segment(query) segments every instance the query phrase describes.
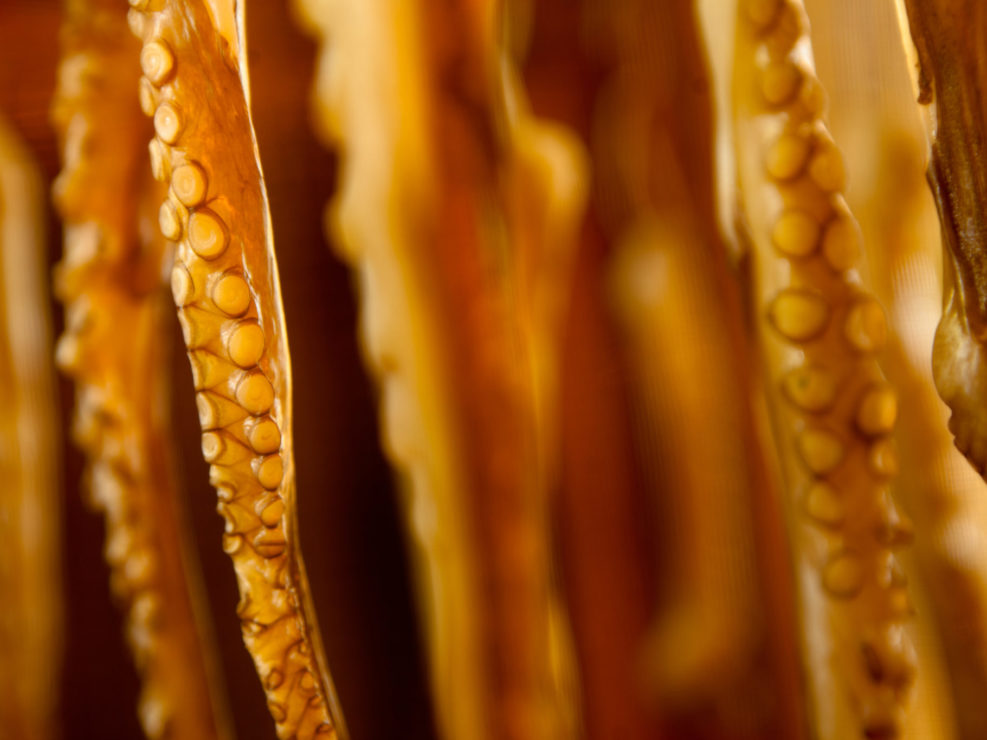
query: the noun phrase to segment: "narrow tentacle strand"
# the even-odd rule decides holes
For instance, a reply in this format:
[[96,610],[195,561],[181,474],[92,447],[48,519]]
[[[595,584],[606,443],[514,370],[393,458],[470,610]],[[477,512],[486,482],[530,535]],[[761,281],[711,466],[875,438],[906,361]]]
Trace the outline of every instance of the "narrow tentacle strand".
[[[770,629],[780,645],[792,629],[759,605],[771,593],[789,598],[790,581],[757,563],[789,556],[783,544],[764,535],[759,554],[754,526],[762,527],[775,490],[764,467],[766,440],[755,423],[752,354],[744,345],[743,305],[715,219],[712,102],[695,3],[683,3],[661,12],[645,1],[586,2],[595,52],[613,66],[598,96],[594,137],[597,207],[611,246],[608,266],[613,317],[622,332],[622,353],[632,400],[636,458],[644,474],[657,542],[656,564],[659,586],[647,651],[649,690],[661,714],[687,734],[689,723],[715,724],[739,737],[795,736],[799,695],[787,690],[785,674],[759,673],[758,667],[771,652],[763,631]],[[759,691],[773,691],[782,710],[773,716],[751,699]]]
[[120,12],[112,2],[74,0],[67,4],[61,64],[53,117],[61,139],[63,168],[54,185],[54,198],[65,224],[65,255],[56,272],[56,291],[66,307],[66,329],[58,344],[56,361],[77,385],[73,437],[87,455],[86,475],[92,503],[104,512],[107,526],[106,557],[111,567],[113,592],[127,610],[127,634],[143,683],[138,714],[147,737],[215,738],[231,735],[208,632],[202,632],[208,618],[171,466],[167,366],[169,330],[163,274],[172,255],[153,229],[153,201],[161,195],[142,167],[147,126],[136,101],[138,43],[134,41]]
[[898,468],[891,436],[897,416],[897,397],[885,380],[875,359],[887,340],[883,308],[860,285],[853,268],[858,256],[858,228],[843,199],[845,176],[843,158],[823,122],[824,94],[813,72],[806,14],[800,0],[743,0],[737,10],[733,78],[733,131],[743,233],[750,242],[755,302],[770,400],[789,498],[800,600],[811,721],[818,737],[894,737],[900,732],[915,665],[905,623],[911,610],[905,575],[892,550],[909,541],[910,526],[896,508],[888,486]]
[[245,643],[254,660],[280,739],[347,736],[324,657],[298,541],[291,421],[291,373],[267,201],[249,111],[243,5],[221,0],[132,0],[128,20],[142,42],[140,103],[155,125],[149,154],[153,176],[169,188],[158,214],[159,230],[177,247],[170,282],[192,370],[202,434],[202,451],[219,497],[218,511],[227,522],[222,547],[232,557],[240,592],[238,608]]
[[60,517],[56,404],[54,375],[50,367],[51,333],[44,259],[43,192],[40,171],[11,125],[0,116],[0,408],[5,409],[0,425],[0,478],[5,482],[0,493],[0,541],[4,542],[0,566],[0,589],[4,602],[0,618],[0,733],[41,740],[56,737],[55,712],[62,640],[59,551]]
[[983,477],[987,472],[987,420],[982,412],[987,393],[987,227],[984,217],[987,187],[981,171],[984,158],[983,138],[987,125],[987,103],[982,94],[987,75],[987,7],[973,0],[903,0],[917,53],[919,102],[930,106],[926,111],[931,146],[928,179],[937,204],[943,237],[945,282],[943,315],[936,332],[933,356],[933,369],[937,390],[952,412],[949,424],[957,446]]

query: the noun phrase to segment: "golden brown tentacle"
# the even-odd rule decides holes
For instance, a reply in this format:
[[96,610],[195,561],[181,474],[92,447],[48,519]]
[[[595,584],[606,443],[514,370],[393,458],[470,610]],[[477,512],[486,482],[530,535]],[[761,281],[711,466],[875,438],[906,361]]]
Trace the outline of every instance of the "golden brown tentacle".
[[[757,606],[761,585],[757,582],[751,490],[756,481],[751,419],[745,413],[746,373],[738,371],[739,360],[726,316],[724,300],[703,247],[704,236],[681,211],[656,213],[652,221],[641,219],[624,236],[613,259],[611,287],[624,334],[637,411],[637,442],[655,501],[667,567],[657,614],[647,652],[648,679],[666,714],[681,715],[691,710],[713,714],[755,681],[771,680],[769,675],[757,676],[755,665],[762,647],[763,616]],[[775,719],[760,715],[749,724],[750,737],[778,731]],[[796,730],[789,725],[786,737]]]
[[[616,323],[620,326],[634,412],[636,457],[645,473],[665,567],[659,562],[662,586],[648,653],[650,687],[669,717],[705,712],[707,720],[749,685],[759,643],[758,584],[751,509],[758,452],[748,399],[749,359],[741,348],[740,299],[726,271],[725,249],[714,226],[711,101],[706,90],[707,71],[691,2],[659,14],[643,2],[586,3],[595,46],[608,51],[614,67],[599,97],[594,135],[598,206],[612,246],[610,285]],[[773,731],[762,725],[753,734]],[[715,417],[715,429],[705,427]]]
[[245,644],[253,657],[280,739],[347,736],[325,661],[298,543],[291,435],[291,375],[267,202],[250,119],[242,3],[234,17],[232,2],[133,0],[128,20],[141,41],[141,105],[154,122],[155,137],[150,142],[152,174],[170,188],[157,216],[160,230],[177,248],[170,281],[191,364],[202,430],[202,450],[219,497],[218,509],[227,522],[222,547],[233,559],[241,597],[238,608]]
[[918,666],[911,725],[915,737],[978,737],[987,735],[987,708],[980,699],[987,690],[985,590],[987,583],[987,487],[954,446],[947,424],[949,411],[937,395],[932,376],[932,340],[942,307],[940,223],[924,174],[927,164],[927,137],[909,78],[909,66],[900,48],[893,4],[868,7],[849,0],[807,2],[816,38],[836,38],[836,28],[849,22],[853,29],[849,44],[816,46],[818,70],[834,91],[830,123],[854,167],[854,188],[847,194],[864,234],[872,286],[888,310],[893,335],[881,364],[904,400],[896,436],[900,451],[901,473],[895,484],[895,495],[915,521],[914,562],[923,579],[916,590],[916,627],[931,633],[916,641]]
[[[646,653],[651,695],[669,721],[683,729],[699,720],[738,737],[797,733],[791,714],[800,697],[792,693],[778,702],[785,710],[774,715],[752,709],[751,695],[767,688],[754,675],[769,651],[761,633],[767,620],[758,603],[766,591],[791,586],[758,576],[754,529],[758,487],[768,488],[750,401],[751,357],[743,348],[742,303],[727,268],[724,243],[715,229],[712,106],[706,83],[708,74],[692,2],[659,13],[646,2],[625,1],[616,3],[584,3],[591,48],[612,67],[598,95],[593,137],[598,209],[611,244],[610,271],[614,317],[623,334],[623,353],[635,423],[635,455],[644,473],[660,546],[658,603]],[[748,705],[744,723],[733,720],[741,704]],[[785,679],[766,673],[762,679],[781,687]]]
[[[474,547],[464,528],[467,518],[459,492],[465,486],[451,418],[452,408],[444,390],[448,381],[438,352],[440,333],[429,319],[432,309],[409,260],[401,257],[415,254],[421,196],[413,184],[430,181],[419,142],[424,138],[425,115],[419,58],[422,53],[417,3],[394,5],[392,9],[379,2],[313,4],[297,3],[321,43],[314,101],[318,126],[330,145],[346,140],[346,153],[340,168],[339,194],[329,213],[332,243],[355,268],[361,294],[360,334],[365,360],[379,382],[384,451],[402,476],[408,495],[406,510],[415,548],[416,572],[438,725],[448,737],[482,737],[489,720],[482,698],[481,633],[477,618]],[[390,99],[401,101],[401,118],[386,113]],[[350,141],[344,139],[347,130],[361,132]]]
[[[559,509],[566,539],[570,589],[585,679],[587,730],[591,737],[652,737],[657,731],[656,714],[685,735],[714,726],[731,737],[797,736],[798,696],[791,688],[796,666],[789,658],[794,634],[787,616],[757,603],[763,598],[774,606],[789,595],[787,575],[770,566],[755,578],[755,558],[779,564],[786,550],[766,519],[776,520],[773,497],[760,463],[741,342],[740,296],[730,288],[721,241],[713,221],[710,103],[702,54],[690,3],[664,9],[632,1],[537,4],[527,74],[536,110],[577,128],[591,148],[596,178],[593,205],[580,235],[579,276],[568,333],[573,350],[565,374],[572,395],[565,409],[571,449],[582,447],[586,465],[570,452],[571,470]],[[652,529],[661,543],[661,612],[648,641],[646,630],[655,607],[653,589],[644,583],[652,564],[643,564],[637,541],[640,529]],[[762,680],[785,690],[784,711],[767,710],[750,699],[766,688]],[[632,450],[646,474],[639,484],[626,479],[619,457]],[[625,424],[618,410],[626,392],[634,424]],[[760,631],[768,620],[777,653]],[[752,540],[753,517],[762,533],[757,549]],[[708,418],[717,418],[715,431],[705,429]],[[616,343],[606,336],[608,329],[624,341]],[[654,520],[643,514],[656,508],[661,512]],[[754,678],[770,660],[771,669]],[[594,305],[607,292],[610,301]]]
[[957,445],[982,475],[987,467],[987,425],[981,411],[987,392],[987,277],[987,228],[982,211],[987,199],[987,185],[981,173],[984,156],[983,136],[987,106],[982,89],[987,76],[987,9],[981,3],[964,0],[905,0],[912,38],[918,51],[920,103],[934,104],[930,130],[932,141],[928,178],[939,210],[945,254],[944,312],[936,333],[933,357],[934,376],[939,393],[953,412],[949,424]]
[[55,383],[50,367],[51,334],[44,260],[43,191],[39,170],[12,127],[0,115],[0,408],[5,409],[0,424],[0,477],[5,482],[0,493],[0,540],[3,544],[0,560],[0,589],[5,605],[0,611],[0,721],[0,736],[46,739],[56,736],[55,712],[62,643],[59,549],[60,514]]
[[888,487],[897,468],[891,438],[897,414],[896,398],[875,361],[887,338],[880,305],[862,289],[852,271],[857,255],[857,227],[842,197],[845,177],[843,159],[822,121],[823,91],[813,72],[805,12],[799,0],[743,0],[737,9],[733,80],[734,143],[742,212],[751,246],[755,300],[771,403],[789,497],[800,597],[812,721],[819,737],[892,736],[900,731],[914,664],[905,626],[910,609],[904,576],[892,550],[908,540],[909,528],[894,506]]
[[497,4],[381,3],[299,3],[307,22],[324,41],[315,106],[326,137],[344,149],[340,193],[331,214],[337,245],[359,274],[362,292],[362,334],[368,362],[381,383],[385,448],[410,490],[409,519],[416,541],[434,688],[442,730],[448,737],[553,737],[575,720],[558,695],[566,668],[551,667],[548,645],[561,645],[558,601],[552,606],[545,519],[547,480],[553,475],[551,422],[538,426],[555,402],[550,384],[555,365],[553,332],[565,279],[565,244],[581,189],[572,143],[556,130],[538,125],[527,113],[507,60],[496,49]]
[[65,252],[56,274],[57,293],[66,307],[66,330],[58,342],[57,363],[77,384],[74,438],[87,455],[86,475],[92,502],[105,513],[107,527],[106,556],[111,568],[111,586],[127,610],[127,635],[143,680],[139,714],[147,737],[217,738],[231,736],[208,634],[203,632],[205,602],[191,565],[195,563],[174,481],[170,455],[167,366],[169,329],[162,282],[171,253],[153,231],[153,201],[161,196],[143,170],[146,125],[134,96],[138,77],[134,67],[139,51],[115,3],[74,1],[67,4],[58,88],[52,114],[61,139],[63,168],[54,186],[54,197],[65,224]]

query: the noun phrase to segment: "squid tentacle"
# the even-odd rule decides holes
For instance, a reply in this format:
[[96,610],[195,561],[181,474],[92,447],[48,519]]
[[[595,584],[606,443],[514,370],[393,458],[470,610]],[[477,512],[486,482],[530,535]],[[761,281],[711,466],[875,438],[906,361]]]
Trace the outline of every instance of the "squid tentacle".
[[944,312],[936,331],[933,356],[933,373],[937,390],[952,412],[949,423],[957,446],[982,476],[987,475],[987,429],[981,411],[987,391],[987,254],[984,247],[987,231],[982,213],[987,191],[982,172],[985,107],[981,90],[987,75],[982,65],[987,37],[983,31],[986,18],[982,4],[963,0],[900,0],[899,5],[904,7],[917,53],[919,102],[931,106],[926,109],[931,152],[927,176],[939,213],[944,252]]
[[[552,475],[552,429],[538,424],[539,413],[549,409],[555,347],[549,338],[565,288],[565,251],[583,192],[578,147],[560,128],[540,125],[528,113],[509,60],[496,49],[500,4],[298,2],[304,21],[323,43],[314,105],[325,137],[343,152],[340,191],[329,212],[335,245],[361,278],[361,334],[368,364],[381,385],[385,450],[410,491],[409,526],[415,541],[434,691],[442,731],[450,737],[554,737],[579,721],[574,705],[561,697],[574,669],[566,664],[565,620],[553,596],[545,532],[547,479]],[[500,186],[509,183],[519,188],[507,198]],[[562,659],[552,667],[549,644]]]
[[222,548],[232,558],[241,595],[237,610],[246,644],[263,685],[279,738],[345,737],[347,733],[325,661],[298,542],[291,430],[291,384],[289,359],[266,195],[250,118],[242,6],[227,2],[132,0],[128,19],[135,34],[142,40],[140,98],[144,112],[153,119],[155,136],[150,143],[151,174],[169,188],[158,214],[162,235],[177,245],[171,286],[192,370],[202,434],[202,452],[219,499],[218,510],[227,523]]
[[897,415],[897,398],[876,364],[887,334],[882,307],[861,287],[852,270],[859,252],[858,228],[842,196],[845,185],[844,161],[823,122],[824,94],[812,66],[805,11],[800,0],[744,0],[738,9],[734,80],[734,130],[741,204],[754,265],[754,287],[773,410],[794,519],[792,534],[800,577],[805,656],[810,670],[810,707],[820,737],[841,737],[855,727],[869,736],[893,736],[899,731],[914,670],[914,654],[904,627],[911,610],[904,574],[892,551],[910,540],[910,524],[897,510],[887,487],[898,468],[891,439]]
[[77,393],[73,432],[76,443],[86,452],[89,493],[93,504],[104,512],[107,528],[105,555],[111,567],[111,590],[125,604],[127,634],[143,683],[138,713],[147,737],[215,738],[231,736],[230,724],[205,623],[205,601],[196,575],[169,455],[168,386],[163,362],[169,333],[164,313],[163,266],[170,257],[163,240],[154,236],[148,206],[157,195],[139,165],[146,125],[135,100],[137,46],[117,8],[94,0],[68,3],[58,87],[52,115],[61,138],[63,166],[52,191],[65,224],[65,254],[56,271],[56,290],[66,309],[66,330],[57,343],[56,362],[74,380]]
[[6,482],[0,494],[0,540],[5,544],[0,564],[0,587],[5,603],[0,620],[0,662],[4,667],[0,683],[0,732],[15,737],[56,738],[54,691],[61,660],[63,609],[59,597],[62,578],[59,565],[59,455],[54,373],[50,367],[51,331],[45,284],[43,213],[44,194],[39,169],[12,126],[0,114],[0,350],[0,404],[7,412],[0,424],[0,476]]

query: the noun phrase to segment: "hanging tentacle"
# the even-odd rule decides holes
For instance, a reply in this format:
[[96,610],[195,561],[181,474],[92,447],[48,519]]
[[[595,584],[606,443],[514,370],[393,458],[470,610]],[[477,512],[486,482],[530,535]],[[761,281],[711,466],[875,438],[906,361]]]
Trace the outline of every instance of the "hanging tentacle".
[[895,498],[915,522],[914,543],[910,551],[915,617],[917,672],[906,730],[916,737],[978,737],[987,733],[987,712],[979,698],[985,692],[984,605],[987,564],[987,487],[956,449],[947,426],[948,410],[936,393],[932,375],[933,338],[942,303],[941,276],[942,250],[935,204],[926,184],[927,142],[919,107],[915,104],[908,62],[900,47],[893,3],[865,5],[848,0],[805,0],[812,22],[817,70],[831,96],[829,125],[853,166],[853,180],[846,197],[861,227],[866,258],[861,264],[876,296],[888,310],[889,341],[880,363],[902,400],[895,436],[900,453],[900,473],[894,483]]
[[858,255],[858,229],[841,194],[845,185],[844,161],[822,120],[824,94],[814,74],[804,9],[798,0],[746,0],[739,4],[733,60],[733,131],[744,233],[750,242],[755,303],[772,410],[788,493],[803,625],[803,651],[808,679],[812,722],[819,737],[892,737],[900,732],[915,658],[904,626],[911,610],[903,573],[892,551],[910,539],[910,527],[895,507],[888,487],[897,467],[891,436],[897,416],[897,400],[875,359],[886,343],[887,331],[882,307],[862,288],[852,270]]
[[5,409],[0,425],[0,524],[3,555],[0,559],[0,589],[4,603],[0,616],[0,736],[44,739],[56,737],[55,714],[62,642],[61,568],[59,562],[60,523],[58,426],[54,376],[50,366],[51,334],[46,276],[42,175],[11,125],[0,115],[0,408]]
[[528,114],[506,60],[497,49],[499,4],[435,3],[298,3],[307,23],[323,41],[315,106],[326,139],[343,149],[340,193],[330,212],[335,244],[359,274],[362,296],[361,330],[368,363],[381,385],[385,448],[408,486],[410,527],[416,542],[434,691],[443,732],[449,737],[556,737],[574,715],[559,695],[567,669],[553,665],[549,645],[561,645],[558,606],[553,612],[545,516],[553,434],[546,416],[554,403],[552,329],[559,292],[565,293],[564,244],[580,194],[578,160],[571,143],[559,130],[539,126]]
[[155,179],[169,186],[157,216],[161,232],[177,249],[170,283],[192,369],[202,433],[202,451],[219,497],[218,510],[227,522],[222,547],[233,560],[241,596],[237,610],[247,647],[255,662],[280,739],[347,736],[325,660],[299,548],[291,428],[292,395],[290,366],[267,201],[250,118],[243,4],[216,0],[132,0],[128,20],[142,42],[140,100],[145,113],[153,119],[155,136],[150,143],[151,170]]
[[57,293],[66,307],[66,330],[58,342],[57,362],[77,385],[74,437],[87,456],[86,476],[92,503],[105,513],[107,528],[105,555],[111,567],[113,592],[127,610],[127,636],[143,681],[139,713],[147,737],[217,738],[231,735],[208,630],[203,631],[208,618],[174,478],[170,454],[167,363],[170,331],[164,304],[163,276],[172,254],[153,232],[153,200],[161,196],[143,173],[143,143],[147,127],[136,100],[138,46],[131,37],[123,17],[113,3],[75,0],[67,4],[58,88],[52,114],[61,139],[63,168],[52,189],[65,226],[65,252],[56,274]]
[[944,313],[936,332],[933,360],[934,375],[938,392],[953,412],[949,423],[958,447],[983,476],[987,470],[987,421],[981,411],[987,394],[987,350],[983,341],[987,333],[987,228],[984,218],[984,204],[987,200],[987,185],[981,173],[984,151],[982,142],[987,108],[982,89],[987,76],[985,53],[987,46],[987,9],[981,3],[964,0],[905,0],[904,4],[918,56],[919,102],[930,106],[929,125],[932,151],[927,175],[938,207],[945,251]]
[[[756,423],[751,353],[745,349],[742,301],[715,218],[712,103],[695,4],[687,2],[659,13],[649,2],[585,3],[594,51],[613,65],[599,94],[593,133],[598,206],[612,249],[608,267],[614,316],[623,333],[623,352],[634,412],[637,459],[645,474],[659,544],[657,610],[648,644],[649,686],[669,723],[684,729],[701,722],[730,737],[797,736],[799,698],[782,672],[756,673],[770,653],[762,630],[770,629],[780,645],[794,637],[790,627],[760,607],[761,600],[790,597],[791,582],[768,571],[758,577],[758,564],[789,555],[779,541],[764,536],[761,554],[755,544],[755,526],[768,527],[764,516],[774,492],[765,464],[765,440]],[[774,714],[752,698],[761,690],[778,694],[780,711]]]

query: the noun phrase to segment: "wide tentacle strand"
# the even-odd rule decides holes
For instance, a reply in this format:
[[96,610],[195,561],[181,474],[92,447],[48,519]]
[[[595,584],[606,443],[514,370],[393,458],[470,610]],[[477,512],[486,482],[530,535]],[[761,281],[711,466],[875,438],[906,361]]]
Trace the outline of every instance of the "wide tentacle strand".
[[140,100],[145,113],[153,118],[155,135],[149,144],[153,177],[170,187],[157,215],[160,231],[177,247],[170,283],[191,364],[202,433],[202,451],[219,497],[218,509],[227,523],[222,545],[233,561],[241,596],[237,612],[280,738],[343,737],[347,734],[324,657],[299,547],[292,451],[290,366],[268,208],[250,117],[243,4],[194,0],[132,0],[128,20],[142,42]]
[[0,737],[45,739],[56,737],[55,712],[62,640],[59,550],[60,516],[58,466],[59,457],[55,384],[50,364],[51,334],[46,285],[43,204],[44,196],[40,173],[14,129],[0,116],[0,408],[4,409],[0,430],[0,528],[3,555],[0,559],[0,590],[4,601],[0,622]]
[[[805,12],[800,0],[743,0],[737,10],[732,76],[733,100],[722,102],[732,112],[742,234],[750,241],[754,298],[768,390],[787,490],[796,570],[800,585],[800,602],[811,721],[819,738],[897,736],[902,726],[914,660],[905,625],[911,609],[903,572],[892,551],[909,539],[910,529],[896,509],[888,487],[897,467],[891,436],[897,416],[896,396],[882,376],[875,358],[885,344],[887,331],[882,307],[862,289],[852,269],[858,256],[858,230],[841,194],[845,180],[843,159],[821,119],[825,97],[813,71]],[[721,58],[720,75],[730,76]]]
[[381,385],[385,448],[407,485],[409,526],[414,536],[437,714],[446,737],[555,738],[575,715],[560,696],[568,669],[550,660],[565,640],[551,595],[545,519],[545,492],[551,472],[551,430],[538,424],[553,404],[554,346],[550,337],[565,272],[564,241],[583,186],[565,179],[578,161],[570,140],[556,129],[538,126],[527,113],[507,60],[496,47],[501,9],[497,3],[359,2],[298,3],[307,24],[323,40],[315,107],[326,139],[343,149],[340,193],[330,212],[334,243],[358,273],[362,295],[361,332],[368,363]]
[[[425,317],[426,298],[405,256],[416,253],[421,194],[418,183],[429,184],[419,143],[424,137],[425,116],[420,63],[421,48],[416,3],[344,2],[295,3],[320,45],[314,99],[317,126],[329,145],[347,147],[341,164],[338,199],[328,211],[330,241],[355,270],[361,299],[360,332],[365,359],[380,384],[384,451],[401,474],[406,496],[405,509],[415,549],[416,575],[438,723],[447,737],[483,737],[487,716],[481,701],[478,651],[481,644],[473,580],[475,553],[463,527],[466,517],[460,496],[463,473],[450,420],[451,406],[442,391],[445,378],[439,375],[438,332]],[[400,117],[392,111],[400,103]]]
[[107,532],[105,555],[111,567],[113,592],[127,611],[127,636],[143,681],[139,715],[147,737],[215,738],[230,736],[208,632],[202,632],[208,618],[183,515],[173,474],[169,439],[167,358],[170,332],[163,278],[172,253],[154,232],[153,200],[161,196],[144,172],[144,144],[148,128],[136,102],[138,48],[116,3],[96,0],[71,0],[66,6],[62,58],[52,116],[61,141],[63,168],[54,186],[54,198],[65,224],[65,250],[56,275],[56,291],[66,307],[66,329],[56,348],[58,365],[76,381],[74,437],[87,456],[86,474],[92,503],[105,513]]

